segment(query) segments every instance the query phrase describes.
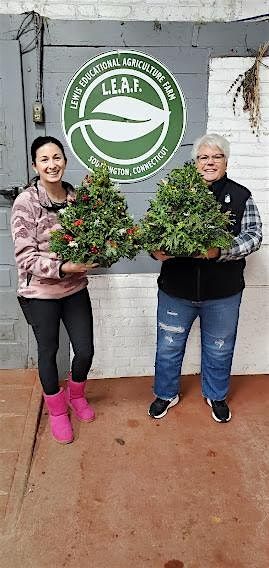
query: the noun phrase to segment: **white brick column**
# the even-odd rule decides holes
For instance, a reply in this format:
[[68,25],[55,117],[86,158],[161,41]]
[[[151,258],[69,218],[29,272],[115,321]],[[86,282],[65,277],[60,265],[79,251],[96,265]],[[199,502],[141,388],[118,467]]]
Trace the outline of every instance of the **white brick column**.
[[[240,94],[236,106],[236,117],[233,113],[232,106],[233,94],[227,92],[230,86],[239,74],[245,72],[254,62],[253,58],[229,58],[212,58],[210,67],[208,105],[208,132],[218,132],[229,139],[231,146],[231,155],[229,161],[228,176],[246,186],[251,191],[262,217],[264,238],[261,250],[247,258],[247,266],[245,271],[246,283],[246,289],[244,293],[233,367],[233,372],[237,374],[246,373],[269,373],[269,239],[269,91],[269,68],[261,65],[260,72],[261,106],[262,122],[259,139],[252,133],[248,119],[249,115],[242,110],[243,105]],[[269,57],[262,61],[269,67]]]

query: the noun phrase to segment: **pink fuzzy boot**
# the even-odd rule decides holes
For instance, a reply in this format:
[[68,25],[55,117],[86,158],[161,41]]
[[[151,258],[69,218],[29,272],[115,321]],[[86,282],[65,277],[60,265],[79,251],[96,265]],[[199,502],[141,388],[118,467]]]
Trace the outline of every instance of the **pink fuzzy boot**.
[[66,392],[67,401],[69,405],[74,412],[77,419],[81,421],[90,422],[95,419],[95,414],[94,410],[88,403],[85,397],[85,391],[86,381],[80,382],[74,382],[69,375]]
[[52,435],[56,441],[63,444],[67,444],[73,442],[73,433],[71,424],[67,413],[68,407],[65,396],[65,391],[61,388],[58,394],[52,395],[47,395],[43,393],[44,398],[49,413],[49,417]]

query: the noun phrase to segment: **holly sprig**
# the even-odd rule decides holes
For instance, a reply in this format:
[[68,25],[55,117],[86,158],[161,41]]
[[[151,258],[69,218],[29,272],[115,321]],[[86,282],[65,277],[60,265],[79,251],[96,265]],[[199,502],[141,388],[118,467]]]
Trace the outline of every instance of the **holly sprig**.
[[138,229],[128,211],[125,197],[120,191],[118,186],[111,182],[107,164],[103,163],[91,174],[86,176],[76,191],[75,197],[69,201],[67,206],[59,211],[59,221],[62,228],[51,232],[50,245],[50,250],[56,253],[61,259],[85,264],[97,263],[102,267],[109,267],[123,257],[133,259],[139,251],[140,247],[137,237]]

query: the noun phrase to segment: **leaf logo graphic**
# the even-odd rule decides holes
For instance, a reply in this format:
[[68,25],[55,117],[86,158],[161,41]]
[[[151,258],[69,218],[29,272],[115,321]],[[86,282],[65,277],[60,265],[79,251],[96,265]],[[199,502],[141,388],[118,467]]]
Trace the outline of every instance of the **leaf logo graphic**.
[[177,80],[163,63],[147,54],[131,49],[119,49],[98,54],[87,61],[77,70],[67,86],[62,103],[62,123],[65,136],[69,147],[79,162],[89,170],[93,170],[104,161],[109,165],[111,179],[116,182],[130,183],[146,179],[165,167],[180,145],[186,126],[186,106],[183,92]]
[[117,96],[106,100],[96,106],[92,113],[92,119],[78,121],[69,129],[68,137],[71,142],[71,136],[76,129],[86,125],[90,125],[95,133],[103,139],[113,142],[124,142],[136,139],[150,133],[162,124],[169,121],[170,111],[160,109],[146,102],[129,97],[121,96]]

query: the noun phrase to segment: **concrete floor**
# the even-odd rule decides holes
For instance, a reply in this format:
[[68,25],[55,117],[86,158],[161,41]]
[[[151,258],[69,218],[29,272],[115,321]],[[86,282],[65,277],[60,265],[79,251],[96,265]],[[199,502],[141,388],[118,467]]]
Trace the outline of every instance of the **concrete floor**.
[[182,384],[183,398],[181,404],[170,410],[164,419],[156,421],[147,417],[147,408],[151,398],[152,378],[140,378],[93,380],[88,383],[88,395],[96,408],[97,420],[90,424],[83,424],[73,421],[76,439],[72,445],[60,446],[49,435],[47,414],[43,411],[37,435],[28,481],[17,519],[1,537],[0,568],[265,568],[269,568],[269,456],[268,445],[269,423],[269,375],[233,377],[230,402],[234,417],[229,424],[218,424],[212,420],[209,409],[200,396],[199,376],[184,377]]

